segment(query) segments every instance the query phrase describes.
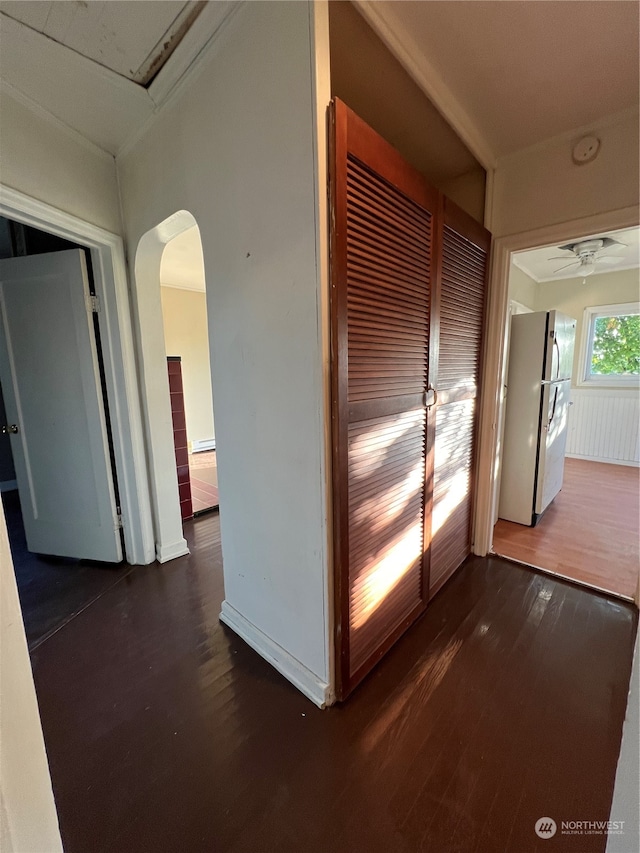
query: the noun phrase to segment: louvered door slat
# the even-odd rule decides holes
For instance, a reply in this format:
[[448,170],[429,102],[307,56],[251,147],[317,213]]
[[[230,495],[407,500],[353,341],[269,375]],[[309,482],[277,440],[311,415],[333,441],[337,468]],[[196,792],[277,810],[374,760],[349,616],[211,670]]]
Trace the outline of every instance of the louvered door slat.
[[[348,396],[350,401],[376,400],[426,389],[429,335],[429,287],[431,267],[431,214],[402,197],[376,174],[366,173],[358,159],[347,157],[347,270]],[[423,597],[422,576],[424,527],[425,410],[349,424],[348,472],[349,480],[349,677],[356,677],[409,615],[421,606]],[[377,280],[388,275],[387,286],[381,289]]]
[[470,553],[473,500],[473,473],[477,406],[476,400],[480,377],[488,250],[491,236],[445,199],[445,217],[439,290],[440,294],[438,380],[438,397],[434,460],[434,482],[430,584],[430,596],[434,595]]
[[355,196],[353,189],[357,187],[358,191],[357,198],[363,200],[368,205],[381,209],[384,213],[386,219],[398,224],[408,232],[414,233],[418,239],[423,239],[419,224],[414,224],[407,215],[413,208],[413,202],[405,195],[389,195],[384,185],[370,183],[370,168],[357,159],[353,159],[351,166],[351,176],[350,183],[347,189],[347,195],[351,202]]
[[471,519],[470,495],[473,454],[473,436],[475,413],[475,399],[465,401],[439,407],[436,416],[436,432],[434,470],[434,507],[432,521],[432,567],[430,581],[432,589],[438,589],[468,555],[470,548],[469,536]]
[[422,600],[422,569],[424,521],[425,413],[420,410],[349,425],[349,526],[350,548],[349,577],[350,599],[350,674],[355,674]]
[[434,418],[425,407],[431,337],[431,322],[433,213],[438,195],[382,140],[337,100],[334,107],[332,194],[334,225],[332,236],[332,376],[334,423],[334,475],[338,643],[340,647],[338,695],[343,699],[426,605],[428,590],[428,554],[424,548],[430,537],[431,472],[427,472],[427,421]]
[[[429,335],[429,292],[431,240],[431,215],[418,205],[405,198],[394,200],[400,194],[373,172],[367,173],[355,156],[347,156],[347,318],[349,347],[361,344],[363,354],[356,363],[349,358],[348,369],[349,400],[373,399],[395,393],[402,394],[426,388]],[[404,284],[387,290],[387,300],[372,298],[368,266],[377,278],[386,270]],[[402,304],[394,305],[394,289],[406,298],[413,295],[413,311],[402,310]],[[398,358],[393,350],[400,345],[415,347],[415,356]],[[351,276],[351,259],[357,255],[357,276]],[[364,182],[370,190],[364,197],[361,191]],[[383,349],[377,342],[382,338],[388,343]],[[393,219],[386,214],[393,209]],[[361,278],[367,282],[363,288]]]
[[353,281],[359,281],[364,290],[369,290],[382,296],[389,294],[401,304],[413,305],[415,301],[416,291],[409,286],[409,280],[404,276],[394,274],[394,270],[391,266],[375,268],[366,263],[360,264],[357,255],[352,253],[350,257],[350,276]]

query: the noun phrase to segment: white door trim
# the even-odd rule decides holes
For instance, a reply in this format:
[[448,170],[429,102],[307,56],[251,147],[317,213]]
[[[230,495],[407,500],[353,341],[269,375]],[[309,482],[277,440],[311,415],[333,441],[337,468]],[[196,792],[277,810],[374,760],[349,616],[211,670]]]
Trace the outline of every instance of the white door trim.
[[479,436],[479,442],[474,519],[473,552],[483,557],[491,550],[493,539],[494,514],[493,509],[498,480],[499,440],[503,411],[501,391],[504,383],[506,326],[508,318],[509,298],[509,273],[511,253],[565,242],[572,239],[596,233],[634,227],[640,223],[640,208],[635,206],[499,238],[493,242],[488,297],[488,320],[485,332],[485,349]]
[[155,560],[155,543],[150,502],[143,427],[140,405],[124,250],[122,238],[9,187],[0,185],[0,215],[87,246],[91,252],[95,285],[101,308],[101,338],[124,531],[126,560],[132,564],[148,564]]
[[156,534],[156,557],[161,564],[190,552],[183,533],[176,465],[169,385],[160,288],[162,255],[168,242],[198,223],[192,214],[181,209],[142,235],[132,257],[132,293],[137,324],[136,329],[138,350],[140,387],[145,415],[146,444],[148,452],[149,480],[151,503]]

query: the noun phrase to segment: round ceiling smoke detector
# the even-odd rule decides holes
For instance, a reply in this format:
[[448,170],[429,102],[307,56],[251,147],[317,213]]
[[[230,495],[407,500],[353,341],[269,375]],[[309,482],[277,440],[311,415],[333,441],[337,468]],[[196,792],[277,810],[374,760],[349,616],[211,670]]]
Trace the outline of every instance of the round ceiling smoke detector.
[[599,151],[600,145],[600,140],[596,137],[592,135],[587,135],[581,139],[573,146],[572,153],[573,162],[578,165],[583,165],[593,161],[596,157]]

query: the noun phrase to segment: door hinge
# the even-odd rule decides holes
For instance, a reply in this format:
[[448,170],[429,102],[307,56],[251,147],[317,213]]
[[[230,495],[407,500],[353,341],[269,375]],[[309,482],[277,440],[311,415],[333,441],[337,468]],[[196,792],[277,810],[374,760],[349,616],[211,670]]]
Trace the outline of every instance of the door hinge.
[[100,313],[100,304],[99,297],[94,294],[88,294],[86,299],[87,305],[87,309],[89,313]]
[[122,513],[118,512],[116,516],[115,528],[118,529],[123,529],[123,522]]

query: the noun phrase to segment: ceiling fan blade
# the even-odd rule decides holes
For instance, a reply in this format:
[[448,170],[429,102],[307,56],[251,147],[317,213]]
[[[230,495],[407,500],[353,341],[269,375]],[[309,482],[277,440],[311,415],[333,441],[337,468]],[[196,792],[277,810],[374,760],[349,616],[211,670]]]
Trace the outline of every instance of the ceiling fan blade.
[[615,264],[623,262],[624,258],[620,257],[612,256],[600,256],[596,258],[597,263],[602,262],[606,264]]
[[566,260],[572,255],[566,254],[568,255],[550,257],[545,260],[547,260],[551,261],[552,260]]
[[558,269],[553,271],[554,274],[569,268],[573,266],[580,266],[580,261],[575,261]]

